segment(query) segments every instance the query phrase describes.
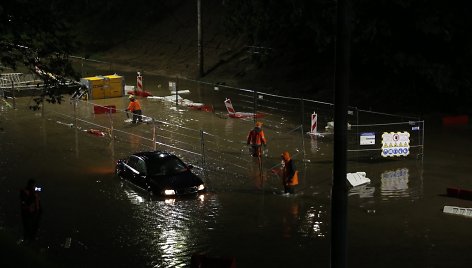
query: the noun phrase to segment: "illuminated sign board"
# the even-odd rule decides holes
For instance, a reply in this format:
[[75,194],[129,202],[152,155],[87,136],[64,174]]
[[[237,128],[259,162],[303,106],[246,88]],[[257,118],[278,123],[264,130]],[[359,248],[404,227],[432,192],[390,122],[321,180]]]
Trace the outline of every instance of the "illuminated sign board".
[[410,150],[409,141],[410,134],[405,131],[403,132],[384,132],[382,135],[382,147],[381,156],[385,157],[406,156],[409,155]]

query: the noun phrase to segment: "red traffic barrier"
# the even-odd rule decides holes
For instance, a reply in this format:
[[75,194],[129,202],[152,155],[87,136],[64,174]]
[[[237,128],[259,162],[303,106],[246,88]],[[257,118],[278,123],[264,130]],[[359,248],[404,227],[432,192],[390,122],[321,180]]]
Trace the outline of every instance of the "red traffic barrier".
[[455,188],[447,188],[447,196],[452,197],[460,198],[461,199],[472,200],[472,190],[463,189]]
[[190,105],[192,104],[188,105],[189,108],[193,110],[197,110],[207,112],[213,112],[214,110],[212,105]]
[[104,135],[105,137],[106,133],[102,131],[95,129],[91,129],[87,130],[87,133],[94,135],[103,137]]
[[112,113],[116,113],[116,106],[114,105],[110,105],[102,106],[94,105],[94,112],[95,114]]
[[143,97],[153,96],[152,95],[149,91],[139,90],[132,90],[127,92],[128,95],[133,95]]
[[443,116],[442,118],[442,122],[443,126],[452,126],[467,125],[469,120],[469,119],[468,115],[459,115],[455,116]]

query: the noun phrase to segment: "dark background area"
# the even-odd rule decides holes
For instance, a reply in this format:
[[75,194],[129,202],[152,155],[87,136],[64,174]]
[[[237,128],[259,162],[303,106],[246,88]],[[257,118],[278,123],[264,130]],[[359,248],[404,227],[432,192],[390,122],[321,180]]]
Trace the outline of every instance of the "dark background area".
[[[467,108],[471,103],[471,40],[470,3],[459,0],[453,4],[437,0],[379,0],[351,1],[351,80],[350,105],[377,111],[456,114],[469,113]],[[262,91],[332,102],[333,98],[336,1],[320,0],[204,0],[202,4],[202,22],[205,80],[252,88]],[[163,75],[195,78],[197,73],[197,1],[171,0],[146,1],[142,0],[126,1],[83,0],[67,1],[15,1],[2,4],[2,27],[5,32],[16,32],[18,36],[15,42],[47,48],[44,54],[59,51],[88,58],[126,64],[131,69],[152,71]],[[6,58],[3,51],[2,62]]]

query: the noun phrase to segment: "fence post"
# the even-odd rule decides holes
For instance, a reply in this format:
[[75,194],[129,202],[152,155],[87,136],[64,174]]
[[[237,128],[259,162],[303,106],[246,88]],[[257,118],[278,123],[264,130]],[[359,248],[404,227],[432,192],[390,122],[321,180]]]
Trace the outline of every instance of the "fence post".
[[76,129],[77,127],[77,100],[74,99],[74,103],[73,101],[74,107],[73,105],[74,111],[74,125]]
[[425,138],[424,140],[425,134],[425,122],[423,119],[422,124],[422,139],[421,146],[422,144],[421,149],[422,147],[421,152],[421,159],[423,162],[424,156],[424,144]]
[[301,116],[301,124],[303,127],[305,119],[304,116],[305,118],[304,107],[304,99],[302,98],[300,98]]
[[15,92],[14,81],[12,77],[11,79],[12,91],[13,105],[13,109],[16,109],[16,101]]
[[153,139],[152,137],[153,145],[153,150],[155,151],[157,149],[156,140],[156,129],[155,120],[156,119],[152,118],[153,128]]
[[[178,112],[178,85],[176,84],[175,88],[176,102],[176,112]],[[178,81],[180,82],[179,78]]]
[[257,107],[257,91],[255,90],[253,90],[253,109],[254,117],[253,115],[254,123],[256,123],[256,119]]
[[44,118],[44,109],[45,105],[44,100],[44,96],[41,96],[41,117]]
[[112,108],[108,108],[108,114],[110,121],[110,128],[109,135],[113,142],[114,138],[114,128],[112,114]]
[[204,131],[202,130],[200,130],[201,142],[201,153],[202,159],[201,157],[202,163],[202,167],[205,178],[205,180],[209,179],[207,177],[206,167],[205,150],[204,133]]
[[301,131],[301,139],[302,143],[303,157],[304,162],[306,157],[305,147],[304,136],[304,132],[303,125],[300,125]]

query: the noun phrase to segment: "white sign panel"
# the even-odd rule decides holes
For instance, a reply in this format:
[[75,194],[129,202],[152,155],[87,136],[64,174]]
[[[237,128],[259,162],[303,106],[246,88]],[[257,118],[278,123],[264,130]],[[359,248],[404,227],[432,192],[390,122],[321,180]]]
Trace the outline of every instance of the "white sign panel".
[[172,91],[176,91],[176,82],[169,81],[169,90]]
[[381,154],[383,157],[406,156],[408,155],[410,151],[409,141],[410,134],[405,131],[403,132],[384,132],[382,136],[382,150]]
[[360,134],[360,145],[375,145],[375,133],[373,132],[365,132]]

